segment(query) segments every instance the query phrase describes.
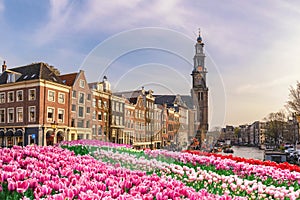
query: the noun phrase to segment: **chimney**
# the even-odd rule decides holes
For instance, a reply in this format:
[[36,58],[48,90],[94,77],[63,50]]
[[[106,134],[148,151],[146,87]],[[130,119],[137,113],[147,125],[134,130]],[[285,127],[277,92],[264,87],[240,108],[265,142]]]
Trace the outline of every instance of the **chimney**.
[[7,67],[6,65],[6,61],[3,61],[2,70],[2,72],[6,71]]

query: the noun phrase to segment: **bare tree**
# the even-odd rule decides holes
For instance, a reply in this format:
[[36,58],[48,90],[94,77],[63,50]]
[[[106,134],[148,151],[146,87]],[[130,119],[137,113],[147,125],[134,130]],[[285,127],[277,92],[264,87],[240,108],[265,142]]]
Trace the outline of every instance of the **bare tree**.
[[266,139],[273,143],[274,141],[275,145],[278,145],[281,139],[282,139],[283,133],[286,127],[286,115],[284,111],[282,110],[274,113],[271,113],[265,118],[266,122]]
[[290,90],[289,99],[287,102],[286,106],[288,110],[292,112],[296,112],[296,114],[300,114],[300,82],[298,81],[297,80],[297,84],[295,88],[291,86],[290,85],[289,92]]

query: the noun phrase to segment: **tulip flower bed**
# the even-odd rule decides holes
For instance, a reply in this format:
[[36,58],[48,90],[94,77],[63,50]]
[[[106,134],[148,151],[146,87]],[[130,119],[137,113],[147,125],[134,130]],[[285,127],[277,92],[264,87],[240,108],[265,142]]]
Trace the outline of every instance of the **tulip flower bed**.
[[300,173],[276,166],[264,165],[259,165],[234,159],[212,155],[197,155],[189,153],[172,152],[163,150],[152,150],[138,151],[133,149],[128,145],[122,145],[90,140],[79,140],[81,141],[64,142],[59,146],[52,147],[28,146],[24,147],[0,148],[0,199],[55,199],[59,200],[76,199],[151,199],[155,200],[172,199],[222,199],[226,200],[235,199],[300,199]]
[[299,198],[300,188],[300,173],[295,171],[283,170],[279,167],[275,165],[273,166],[268,164],[264,165],[249,164],[248,162],[240,162],[224,157],[216,156],[212,155],[208,156],[200,156],[187,153],[173,152],[161,150],[156,150],[136,151],[131,149],[118,147],[112,148],[99,145],[96,151],[91,154],[96,158],[106,162],[133,170],[142,170],[147,172],[147,174],[156,174],[162,177],[169,177],[180,181],[186,185],[193,188],[198,191],[204,188],[209,192],[213,194],[245,197],[247,199],[295,199]]
[[[80,154],[76,156],[74,152],[58,147],[27,146],[23,148],[15,145],[12,149],[4,148],[0,148],[0,199],[17,199],[51,199],[55,200],[80,199],[84,200],[99,199],[154,199],[158,200],[173,199],[246,199],[239,197],[230,197],[226,195],[217,195],[209,193],[204,189],[197,191],[191,187],[187,186],[182,182],[168,177],[160,177],[155,174],[147,175],[145,171],[130,170],[114,165],[109,165],[88,155],[81,156]],[[81,145],[77,145],[78,148],[84,149]]]

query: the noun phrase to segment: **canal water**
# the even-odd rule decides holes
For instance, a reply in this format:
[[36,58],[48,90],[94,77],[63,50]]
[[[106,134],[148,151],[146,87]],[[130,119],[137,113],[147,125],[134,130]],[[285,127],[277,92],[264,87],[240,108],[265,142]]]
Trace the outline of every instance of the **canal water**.
[[[250,158],[262,160],[264,159],[264,150],[260,150],[259,148],[251,147],[245,147],[237,146],[233,146],[232,148],[234,151],[233,156],[236,156],[246,158]],[[230,154],[223,153],[221,154],[228,155]]]

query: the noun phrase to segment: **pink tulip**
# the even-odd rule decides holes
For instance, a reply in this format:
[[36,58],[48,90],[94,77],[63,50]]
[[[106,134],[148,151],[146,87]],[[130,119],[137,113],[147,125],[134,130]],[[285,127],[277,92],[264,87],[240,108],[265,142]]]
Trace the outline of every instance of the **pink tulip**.
[[18,193],[24,193],[28,189],[30,185],[29,181],[25,180],[26,181],[17,181],[16,184],[16,189]]
[[8,181],[8,190],[11,191],[15,190],[16,189],[16,185],[15,181],[14,181],[10,178],[6,181]]

